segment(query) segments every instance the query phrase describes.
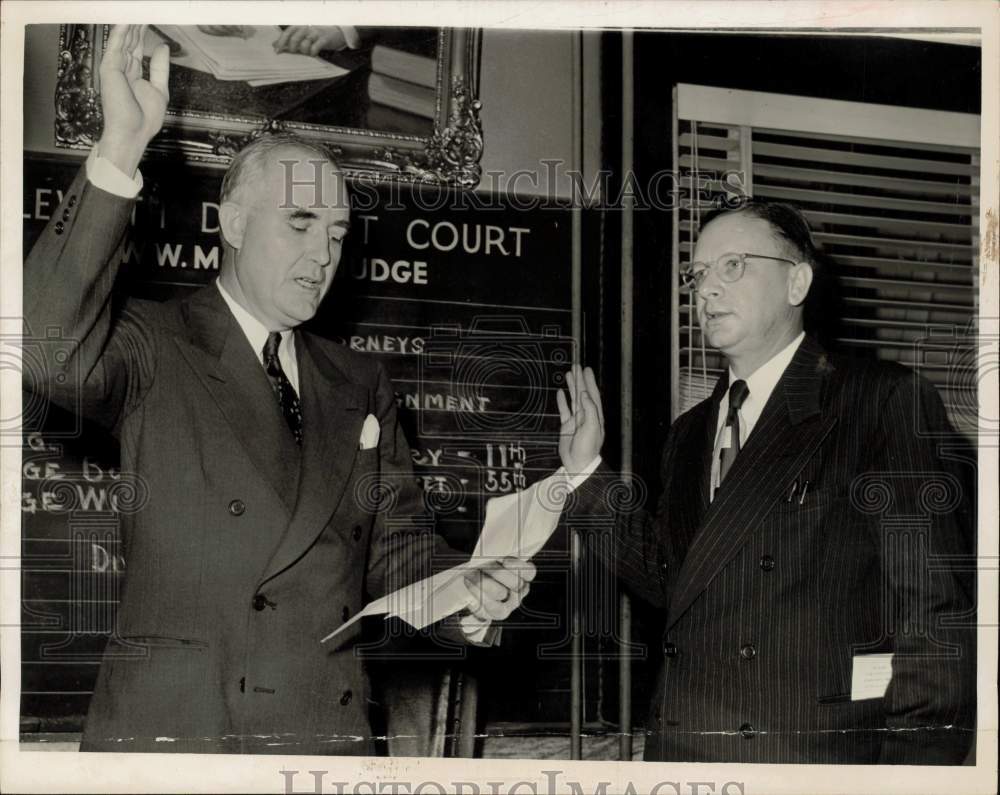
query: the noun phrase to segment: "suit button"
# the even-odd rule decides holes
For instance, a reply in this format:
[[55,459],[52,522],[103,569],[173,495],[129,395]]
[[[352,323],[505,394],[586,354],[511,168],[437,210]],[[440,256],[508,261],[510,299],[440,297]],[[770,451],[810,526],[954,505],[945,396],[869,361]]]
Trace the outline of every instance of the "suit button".
[[353,529],[353,536],[354,540],[360,540],[362,536],[363,531],[361,525],[355,525]]
[[775,562],[774,558],[769,555],[765,555],[760,558],[759,565],[761,569],[766,572],[772,571],[775,566]]
[[56,234],[62,234],[64,229],[64,225],[62,221],[57,221],[54,228]]
[[236,499],[229,502],[228,509],[229,513],[234,516],[240,516],[246,511],[246,505],[242,500]]
[[739,732],[744,739],[750,739],[754,737],[756,732],[753,726],[749,723],[745,723],[740,726]]
[[663,643],[663,652],[666,657],[676,657],[679,651],[675,644],[667,642]]
[[342,620],[346,622],[350,616],[350,610],[348,606],[344,606],[342,609]]
[[743,658],[748,660],[754,658],[756,654],[756,650],[754,645],[750,644],[744,644],[740,650],[740,654]]
[[352,690],[345,690],[342,695],[340,699],[340,704],[344,706],[348,705],[352,699]]
[[253,597],[252,604],[253,608],[257,611],[263,611],[267,605],[268,601],[264,594],[258,594]]
[[74,194],[69,197],[68,202],[68,206],[71,207],[75,206],[77,202],[77,196]]

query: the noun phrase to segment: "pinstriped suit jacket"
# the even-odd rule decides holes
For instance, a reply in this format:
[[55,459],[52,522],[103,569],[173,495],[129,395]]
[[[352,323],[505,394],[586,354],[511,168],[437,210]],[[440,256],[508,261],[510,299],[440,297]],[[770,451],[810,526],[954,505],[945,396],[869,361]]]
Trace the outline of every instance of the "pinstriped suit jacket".
[[[620,579],[623,587],[662,610],[666,619],[653,702],[649,706],[646,760],[799,763],[959,764],[972,743],[975,718],[973,584],[952,564],[971,552],[970,496],[952,467],[935,452],[949,426],[936,390],[902,366],[833,358],[807,336],[780,381],[713,502],[709,502],[709,471],[719,402],[728,385],[723,377],[711,397],[679,418],[669,433],[662,460],[663,495],[655,513],[613,511],[614,475],[601,468],[577,492],[567,514]],[[883,698],[851,699],[853,658],[876,652],[893,652],[892,678]]]

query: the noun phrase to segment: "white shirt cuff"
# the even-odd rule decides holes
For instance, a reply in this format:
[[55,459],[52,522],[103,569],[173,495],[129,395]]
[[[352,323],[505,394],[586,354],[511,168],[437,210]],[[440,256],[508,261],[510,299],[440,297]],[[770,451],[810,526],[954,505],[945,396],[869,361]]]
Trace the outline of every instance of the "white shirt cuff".
[[361,46],[361,40],[356,28],[352,26],[341,25],[339,28],[347,44],[350,49],[359,49]]
[[477,630],[476,632],[467,634],[463,633],[466,642],[472,645],[490,647],[499,646],[502,638],[502,631],[503,627],[498,623],[490,622]]
[[125,198],[135,198],[143,187],[143,180],[140,170],[136,170],[135,178],[131,178],[125,174],[109,160],[100,156],[97,145],[95,145],[86,161],[86,171],[88,180],[96,187],[109,193]]
[[557,471],[563,473],[567,478],[570,493],[580,486],[595,471],[602,461],[602,457],[598,455],[585,467],[578,473],[571,475],[563,466]]

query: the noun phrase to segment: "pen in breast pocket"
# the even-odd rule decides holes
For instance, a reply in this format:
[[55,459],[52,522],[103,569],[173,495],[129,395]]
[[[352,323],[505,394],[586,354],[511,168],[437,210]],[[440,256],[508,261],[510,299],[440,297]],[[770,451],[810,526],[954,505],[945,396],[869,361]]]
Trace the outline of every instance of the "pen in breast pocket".
[[797,492],[799,487],[799,480],[796,478],[793,483],[789,492],[786,498],[786,503],[791,503]]
[[810,480],[805,480],[800,493],[799,500],[799,505],[803,504],[807,491],[810,485]]

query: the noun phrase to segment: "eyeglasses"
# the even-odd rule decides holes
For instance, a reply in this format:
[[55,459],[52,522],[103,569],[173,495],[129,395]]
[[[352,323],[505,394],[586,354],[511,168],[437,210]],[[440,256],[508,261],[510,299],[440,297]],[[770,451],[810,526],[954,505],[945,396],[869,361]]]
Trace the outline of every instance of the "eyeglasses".
[[680,276],[683,285],[696,291],[700,288],[710,269],[713,269],[720,280],[726,283],[732,283],[741,279],[745,272],[747,258],[765,259],[795,265],[795,261],[789,259],[750,253],[734,253],[722,254],[714,263],[698,262],[693,262],[684,267],[681,271]]

